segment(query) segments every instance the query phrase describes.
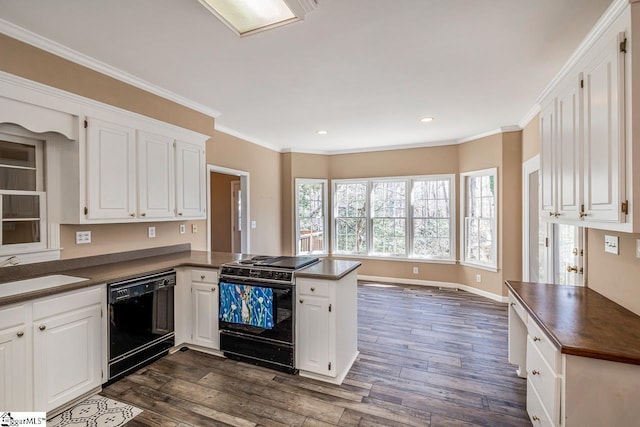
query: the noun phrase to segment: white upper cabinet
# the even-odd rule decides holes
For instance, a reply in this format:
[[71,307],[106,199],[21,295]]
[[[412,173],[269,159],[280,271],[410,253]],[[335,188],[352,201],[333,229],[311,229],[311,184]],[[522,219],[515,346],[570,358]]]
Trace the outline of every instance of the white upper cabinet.
[[202,146],[182,141],[176,141],[176,209],[178,217],[183,218],[205,218],[206,187],[205,176],[205,152]]
[[136,151],[135,130],[128,127],[91,118],[88,119],[87,138],[87,199],[88,211],[87,215],[89,219],[125,219],[136,216],[136,170],[135,157]]
[[[202,139],[195,142],[186,142],[158,132],[153,132],[93,118],[87,118],[86,139],[87,154],[86,167],[86,208],[76,221],[72,215],[65,215],[65,222],[78,223],[149,221],[206,218],[206,198],[205,145]],[[64,169],[66,162],[71,162],[68,169],[77,171],[82,182],[82,162],[73,163],[74,156],[63,159],[67,153],[63,153],[61,161]],[[66,199],[64,209],[72,210],[83,199]]]
[[540,127],[541,171],[541,215],[543,219],[555,222],[572,223],[588,227],[632,232],[639,228],[640,224],[635,225],[629,210],[633,203],[632,191],[633,174],[626,166],[627,159],[632,158],[633,142],[626,124],[632,114],[630,94],[631,58],[631,43],[628,38],[631,15],[630,6],[616,16],[581,56],[541,103]]
[[174,199],[175,194],[174,153],[174,141],[170,138],[141,131],[138,131],[137,151],[138,155],[138,181],[139,185],[138,198],[138,204],[139,216],[143,218],[173,218],[175,206]]

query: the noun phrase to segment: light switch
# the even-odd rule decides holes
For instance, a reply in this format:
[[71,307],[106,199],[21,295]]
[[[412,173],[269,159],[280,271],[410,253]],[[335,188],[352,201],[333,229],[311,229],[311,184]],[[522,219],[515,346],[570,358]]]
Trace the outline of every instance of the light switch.
[[640,239],[636,239],[636,257],[639,258],[640,258]]
[[616,236],[605,235],[605,252],[614,254],[618,255],[619,253],[619,238],[620,237]]
[[251,220],[251,228],[254,229],[257,227],[257,223],[254,219],[252,222]]

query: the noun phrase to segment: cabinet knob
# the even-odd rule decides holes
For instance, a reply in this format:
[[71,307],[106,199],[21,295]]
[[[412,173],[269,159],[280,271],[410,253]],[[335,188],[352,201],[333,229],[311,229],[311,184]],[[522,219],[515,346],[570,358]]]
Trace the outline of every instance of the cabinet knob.
[[510,304],[512,307],[516,305],[514,304],[516,303],[512,302]]
[[538,416],[534,415],[533,417],[532,415],[532,420],[535,421],[539,421],[540,419]]
[[532,373],[532,375],[540,375],[540,372],[536,370],[533,370]]
[[314,292],[316,290],[314,289],[316,288],[312,287],[310,288],[311,292]]
[[39,326],[39,330],[44,331],[46,329],[46,325],[42,324]]
[[130,218],[131,217],[135,217],[135,213],[129,213]]
[[201,280],[204,280],[206,276],[204,275],[202,275],[200,276]]
[[183,214],[184,213],[180,212],[179,211],[178,216],[182,216]]
[[567,266],[567,272],[578,272],[578,267],[576,266]]
[[215,288],[212,288],[211,292],[215,292]]
[[141,213],[141,216],[144,217],[146,216],[146,213]]
[[538,341],[542,341],[541,340],[539,337],[535,336],[534,335],[533,340],[534,342]]
[[303,299],[299,299],[299,302],[302,303],[305,301]]
[[22,337],[24,334],[24,332],[22,331],[18,331],[16,335],[19,337]]

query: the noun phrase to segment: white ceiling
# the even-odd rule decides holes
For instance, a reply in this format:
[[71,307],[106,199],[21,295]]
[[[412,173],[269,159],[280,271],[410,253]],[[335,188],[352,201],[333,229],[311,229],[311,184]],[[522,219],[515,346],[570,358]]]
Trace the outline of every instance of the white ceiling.
[[[319,6],[300,22],[240,39],[196,0],[1,0],[0,18],[218,112],[216,128],[260,144],[284,150],[315,152],[355,151],[388,147],[450,143],[502,127],[518,124],[530,111],[539,96],[612,0],[318,0]],[[420,117],[435,116],[432,123],[419,123]],[[329,134],[321,136],[315,132],[325,128]]]

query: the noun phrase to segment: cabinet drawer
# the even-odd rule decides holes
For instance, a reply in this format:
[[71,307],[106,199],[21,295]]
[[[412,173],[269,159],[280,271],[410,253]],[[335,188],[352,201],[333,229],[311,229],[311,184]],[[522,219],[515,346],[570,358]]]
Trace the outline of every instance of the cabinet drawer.
[[552,427],[555,425],[545,410],[543,405],[537,393],[530,380],[528,378],[527,383],[527,389],[526,398],[527,402],[526,406],[529,417],[534,427]]
[[105,286],[98,286],[85,290],[72,292],[53,297],[48,298],[38,301],[33,304],[33,321],[40,319],[64,313],[81,308],[96,304],[101,304],[103,298],[106,299],[106,291]]
[[329,296],[329,286],[327,282],[322,281],[308,280],[302,281],[296,281],[296,286],[298,290],[298,294],[302,295]]
[[12,327],[25,324],[26,322],[26,307],[22,305],[21,305],[0,309],[0,330],[6,329]]
[[555,346],[548,336],[530,316],[527,323],[528,334],[532,341],[532,343],[539,351],[550,366],[552,370],[559,374],[562,374],[561,361],[561,355],[559,350]]
[[536,390],[540,400],[550,417],[552,422],[559,423],[560,403],[560,395],[561,379],[549,366],[540,352],[536,347],[531,337],[529,337],[527,347],[527,358],[526,362],[527,370],[527,379]]
[[191,277],[192,281],[197,282],[201,282],[215,284],[218,280],[218,270],[207,270],[193,269],[191,272]]
[[528,316],[527,312],[524,308],[511,292],[509,292],[508,299],[510,309],[511,309],[521,318],[525,325],[526,325],[528,321]]

